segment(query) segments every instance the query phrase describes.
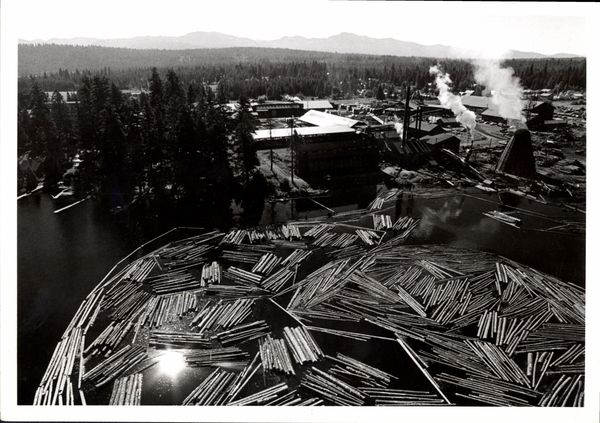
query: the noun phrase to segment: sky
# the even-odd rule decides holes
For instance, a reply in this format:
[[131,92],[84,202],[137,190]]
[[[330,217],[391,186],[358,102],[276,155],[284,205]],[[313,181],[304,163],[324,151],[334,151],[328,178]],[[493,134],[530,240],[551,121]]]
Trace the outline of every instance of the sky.
[[86,2],[79,0],[4,0],[2,7],[10,16],[7,22],[14,37],[28,40],[58,38],[88,37],[95,38],[129,38],[137,36],[179,36],[196,31],[212,31],[260,40],[271,40],[294,35],[323,38],[347,32],[378,38],[392,38],[428,45],[441,44],[470,49],[500,51],[511,49],[545,54],[566,53],[586,55],[588,35],[595,30],[598,5],[585,3],[457,2],[409,2],[308,0],[289,2],[277,2],[269,0],[239,1],[220,0],[212,1],[172,0],[166,2],[157,2],[133,0],[104,0],[100,2]]

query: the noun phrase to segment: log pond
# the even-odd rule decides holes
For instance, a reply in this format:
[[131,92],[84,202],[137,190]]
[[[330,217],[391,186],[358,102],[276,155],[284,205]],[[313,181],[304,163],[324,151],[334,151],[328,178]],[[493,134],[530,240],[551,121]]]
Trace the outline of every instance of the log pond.
[[[577,317],[563,317],[564,323],[541,315],[535,329],[555,343],[547,353],[537,345],[507,351],[516,335],[517,319],[526,320],[515,304],[512,314],[492,314],[494,307],[483,307],[476,321],[466,320],[464,336],[481,339],[468,344],[470,364],[454,373],[435,361],[435,357],[452,357],[465,349],[452,337],[444,338],[431,327],[456,318],[451,302],[470,292],[467,285],[501,284],[492,297],[497,300],[504,292],[513,303],[519,298],[517,275],[531,273],[527,278],[543,283],[558,278],[569,283],[567,297],[580,297],[585,284],[585,213],[514,196],[505,198],[471,189],[409,194],[375,185],[320,198],[267,203],[255,226],[271,225],[280,235],[287,222],[295,221],[301,237],[296,239],[288,233],[273,250],[268,239],[253,243],[264,249],[243,249],[250,237],[223,229],[214,250],[198,252],[198,268],[189,270],[191,281],[202,281],[203,261],[218,262],[224,282],[211,295],[225,297],[225,304],[214,300],[177,298],[172,301],[189,304],[180,318],[170,320],[156,331],[140,330],[138,343],[153,343],[157,356],[180,335],[201,313],[218,315],[220,307],[239,300],[239,294],[222,286],[255,287],[254,275],[259,275],[261,283],[271,277],[268,294],[253,296],[251,306],[238,304],[234,310],[248,309],[251,317],[234,324],[206,326],[206,334],[213,336],[230,367],[185,366],[175,379],[145,352],[131,351],[140,366],[148,366],[141,379],[123,381],[123,389],[110,377],[103,389],[89,389],[88,402],[107,405],[118,393],[146,404],[198,403],[207,399],[191,396],[202,380],[214,390],[215,398],[254,401],[335,403],[331,392],[341,389],[348,404],[398,404],[411,401],[422,405],[494,403],[486,395],[492,387],[464,379],[464,372],[484,372],[478,366],[487,362],[489,371],[511,386],[503,400],[530,403],[561,400],[576,406],[578,387],[583,383],[575,370],[542,381],[543,372],[559,372],[558,367],[578,364],[584,342],[576,332],[566,339],[562,325],[574,325]],[[82,303],[120,260],[149,240],[169,229],[165,219],[146,217],[143,228],[135,216],[111,217],[92,200],[54,215],[53,211],[65,206],[40,193],[18,200],[18,404],[31,404],[57,345]],[[433,298],[435,289],[408,283],[410,277],[393,279],[392,267],[400,265],[387,259],[347,274],[348,284],[336,287],[339,299],[317,299],[303,291],[316,282],[308,276],[327,265],[348,258],[364,260],[371,248],[369,241],[383,244],[407,232],[392,248],[411,248],[412,262],[401,263],[403,274],[416,274],[415,263],[420,263],[418,281],[428,276],[440,281],[457,280],[452,296]],[[130,257],[121,268],[172,242],[212,231],[179,228]],[[147,295],[180,296],[189,289],[171,291],[155,268],[146,276],[157,279]],[[104,308],[84,341],[87,349],[111,322]],[[507,225],[483,214],[500,209],[521,220],[520,228]],[[294,356],[293,345],[314,345],[314,360]],[[392,321],[384,319],[364,303],[375,298]],[[186,362],[203,363],[187,352],[198,338],[184,341]],[[293,253],[303,260],[298,268],[281,265]],[[360,391],[343,385],[348,378],[369,384]],[[136,327],[122,328],[124,344],[130,342]],[[219,340],[218,336],[256,337],[245,342]],[[469,253],[470,269],[451,264]],[[291,351],[269,362],[267,351]],[[245,391],[234,394],[227,390],[244,382],[247,376]],[[239,324],[266,321],[268,330],[259,324],[235,330]],[[307,328],[308,335],[285,332],[298,327]],[[126,389],[150,386],[154,387],[125,395]],[[98,382],[91,373],[83,379],[89,386]],[[293,282],[306,281],[299,289],[286,291]],[[81,332],[69,344],[74,351],[81,340]],[[538,384],[552,394],[532,394]],[[284,357],[292,363],[284,370],[277,367]],[[422,345],[419,339],[428,336],[438,341]],[[452,247],[451,253],[437,251],[438,245]],[[97,360],[102,350],[85,366],[88,371]],[[349,261],[338,272],[347,272],[352,265]],[[423,371],[426,365],[439,368],[434,372]],[[404,374],[397,374],[397,362],[401,362]],[[503,373],[515,362],[522,372],[513,369]],[[115,279],[112,294],[121,292]],[[398,304],[385,297],[392,291]],[[304,250],[312,252],[313,257],[301,257]],[[379,197],[382,205],[371,203]],[[76,390],[71,395],[81,401]],[[477,389],[464,386],[477,383]]]

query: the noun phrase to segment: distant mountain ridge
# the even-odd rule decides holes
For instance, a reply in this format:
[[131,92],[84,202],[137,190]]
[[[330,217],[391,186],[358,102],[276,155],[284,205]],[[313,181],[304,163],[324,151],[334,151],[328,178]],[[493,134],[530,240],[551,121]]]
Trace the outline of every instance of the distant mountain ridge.
[[[249,38],[238,37],[216,32],[203,32],[199,31],[176,37],[160,36],[142,36],[130,38],[104,39],[80,37],[68,39],[53,38],[46,41],[40,40],[19,40],[19,44],[57,44],[112,47],[139,49],[159,49],[176,50],[237,47],[257,47],[340,53],[404,56],[443,58],[467,58],[479,56],[477,51],[437,44],[431,46],[389,38],[380,39],[344,32],[337,35],[325,38],[308,38],[300,36],[287,36],[271,41],[254,40]],[[540,53],[509,50],[507,58],[521,59],[530,58],[565,58],[582,56],[565,53],[546,55]]]

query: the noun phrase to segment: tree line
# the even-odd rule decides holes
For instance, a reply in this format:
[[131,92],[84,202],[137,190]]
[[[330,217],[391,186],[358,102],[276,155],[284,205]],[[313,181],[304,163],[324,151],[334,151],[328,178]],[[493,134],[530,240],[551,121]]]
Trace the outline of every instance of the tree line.
[[[232,111],[224,105],[225,97],[207,94],[201,85],[184,85],[175,71],[171,68],[162,75],[154,68],[147,81],[149,89],[138,97],[124,95],[114,82],[106,76],[96,75],[91,77],[84,75],[78,88],[76,105],[69,105],[57,90],[49,97],[35,80],[26,96],[20,96],[18,118],[18,140],[19,154],[38,159],[43,163],[39,171],[45,176],[45,185],[51,187],[61,180],[73,186],[77,193],[96,195],[111,201],[113,206],[127,204],[135,199],[156,202],[188,202],[201,201],[210,205],[225,191],[236,193],[250,192],[259,196],[265,191],[265,182],[256,168],[259,163],[252,142],[252,133],[257,127],[247,97],[240,97],[237,109]],[[26,182],[23,173],[19,181],[21,189]]]
[[[145,50],[53,45],[20,45],[19,50],[19,87],[21,91],[30,90],[33,79],[46,91],[76,91],[83,79],[97,75],[109,77],[119,89],[148,89],[148,76],[153,66],[163,72],[174,68],[183,84],[215,85],[221,82],[227,98],[236,99],[242,96],[253,98],[263,96],[276,101],[287,95],[298,95],[325,98],[349,98],[360,94],[375,97],[380,88],[392,99],[408,85],[420,91],[432,91],[434,78],[429,74],[429,67],[438,63],[452,78],[454,92],[464,91],[474,86],[473,64],[467,60],[349,54],[342,54],[281,49],[247,48],[209,49],[177,51],[171,50]],[[504,61],[503,65],[512,67],[525,89],[586,90],[586,58],[570,58],[566,59],[517,59]]]

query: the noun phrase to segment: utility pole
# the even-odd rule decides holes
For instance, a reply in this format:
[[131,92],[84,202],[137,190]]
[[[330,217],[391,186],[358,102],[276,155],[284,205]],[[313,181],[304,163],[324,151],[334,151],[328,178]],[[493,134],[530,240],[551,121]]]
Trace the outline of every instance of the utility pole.
[[293,186],[294,184],[294,149],[293,151],[294,145],[294,120],[292,117],[290,120],[290,135],[291,133],[290,141],[291,161],[291,182]]
[[[273,155],[272,128],[273,124],[272,119],[271,117],[268,118],[268,122],[270,133],[270,146],[271,144],[270,153],[270,167],[272,173],[273,171]],[[271,113],[275,112],[272,109]]]
[[404,117],[403,132],[402,147],[403,151],[406,143],[406,140],[408,136],[410,119],[410,111],[409,107],[410,95],[410,85],[407,85],[406,90],[405,110]]

